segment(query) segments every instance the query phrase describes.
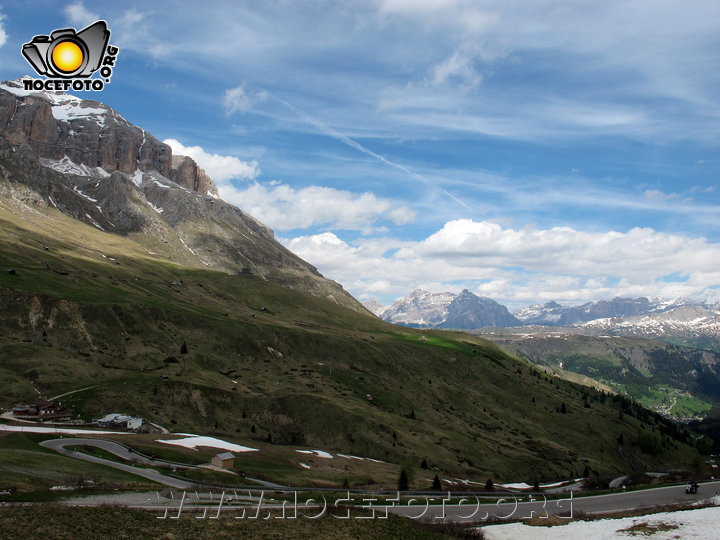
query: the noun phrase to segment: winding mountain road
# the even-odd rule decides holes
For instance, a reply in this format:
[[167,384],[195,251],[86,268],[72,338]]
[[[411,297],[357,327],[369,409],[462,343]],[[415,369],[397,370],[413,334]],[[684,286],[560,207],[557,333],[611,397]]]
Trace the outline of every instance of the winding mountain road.
[[43,447],[54,450],[63,455],[98,464],[109,466],[147,479],[161,484],[179,489],[190,489],[194,484],[167,476],[151,469],[144,469],[75,451],[66,449],[65,446],[77,446],[81,445],[92,446],[102,449],[126,460],[145,465],[167,467],[168,463],[151,459],[132,452],[126,447],[116,442],[95,439],[73,438],[57,439],[46,440],[39,443]]
[[[697,494],[686,494],[684,485],[670,486],[602,495],[577,497],[567,495],[564,499],[546,501],[542,495],[514,494],[509,493],[494,504],[480,504],[475,495],[465,495],[466,499],[462,504],[443,504],[443,495],[415,495],[415,503],[389,507],[387,511],[414,519],[451,521],[456,522],[484,522],[491,518],[510,519],[587,514],[601,514],[642,509],[678,503],[691,503],[704,500],[720,493],[720,481],[701,483]],[[39,444],[67,456],[115,468],[179,490],[194,490],[200,487],[189,482],[166,476],[154,470],[141,468],[70,450],[65,447],[84,445],[95,446],[126,460],[150,466],[168,466],[167,462],[158,461],[135,453],[121,444],[105,440],[77,438],[44,440]],[[151,509],[157,505],[146,506],[139,500],[127,506]],[[268,483],[267,488],[281,490],[282,486]],[[376,507],[379,514],[385,513],[385,507]],[[455,500],[463,494],[455,493]],[[88,499],[87,504],[95,504]],[[362,495],[356,494],[359,501]],[[276,505],[266,505],[270,508]]]

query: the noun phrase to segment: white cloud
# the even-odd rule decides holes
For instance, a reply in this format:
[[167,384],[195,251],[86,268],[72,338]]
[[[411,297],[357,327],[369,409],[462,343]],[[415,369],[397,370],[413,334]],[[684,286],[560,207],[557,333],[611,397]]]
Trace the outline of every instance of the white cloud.
[[226,156],[206,152],[201,146],[186,146],[174,139],[166,139],[163,142],[171,147],[173,154],[187,156],[191,158],[215,181],[222,197],[222,184],[233,178],[244,179],[254,179],[259,173],[259,167],[256,161],[247,162],[233,156]]
[[497,22],[499,16],[497,11],[481,8],[472,0],[379,0],[379,11],[384,16],[397,16],[419,20],[426,24],[450,23],[459,27],[469,33],[476,35]]
[[267,100],[267,93],[260,91],[255,92],[246,90],[246,85],[242,84],[232,88],[230,88],[225,91],[223,99],[223,104],[226,114],[230,115],[235,112],[245,112],[251,109],[256,102]]
[[416,213],[410,209],[406,207],[402,207],[391,211],[389,214],[390,218],[395,225],[399,225],[410,224],[416,221]]
[[421,14],[434,13],[441,10],[445,10],[458,4],[458,0],[380,0],[380,10],[385,13],[396,13],[405,15],[414,14]]
[[258,161],[243,161],[236,157],[209,153],[199,146],[186,146],[176,139],[165,139],[164,143],[169,145],[175,155],[183,155],[192,158],[216,183],[220,196],[276,230],[307,229],[313,227],[329,227],[342,230],[359,230],[366,234],[375,233],[383,229],[382,224],[405,225],[415,222],[416,214],[412,209],[388,199],[380,198],[370,192],[360,193],[319,186],[310,186],[297,189],[276,180],[239,187],[231,179],[255,179],[260,173]]
[[7,40],[7,34],[4,29],[4,22],[5,16],[1,14],[0,15],[0,48],[4,45]]
[[118,21],[119,24],[130,27],[136,25],[140,23],[144,20],[147,15],[146,13],[141,12],[131,9],[126,11],[120,18]]
[[[384,238],[365,238],[349,243],[330,233],[300,237],[285,241],[286,246],[314,265],[327,276],[338,281],[358,297],[367,298],[383,295],[385,300],[405,295],[418,286],[434,292],[454,291],[465,288],[515,307],[550,300],[575,303],[615,296],[677,297],[681,296],[720,299],[720,272],[714,263],[720,259],[720,244],[697,238],[661,233],[648,228],[638,228],[623,232],[584,232],[567,227],[548,229],[512,229],[494,223],[455,219],[422,241],[406,242]],[[665,281],[664,275],[682,275],[687,281]]]
[[457,80],[464,86],[468,88],[473,88],[479,85],[482,81],[482,77],[475,69],[473,65],[473,57],[467,54],[456,51],[432,69],[431,83],[436,86],[442,86],[450,80]]
[[654,190],[647,190],[643,192],[643,197],[651,202],[662,203],[669,201],[678,199],[679,195],[676,193],[670,193],[670,194],[662,192],[663,191],[652,189]]
[[86,8],[82,2],[76,2],[65,7],[65,13],[71,23],[79,27],[91,24],[100,19],[99,15],[91,12]]
[[[377,223],[385,221],[398,225],[410,223],[414,220],[414,213],[407,207],[394,208],[394,203],[387,199],[381,199],[371,193],[359,193],[318,186],[313,186],[297,189],[287,185],[272,182],[267,184],[256,183],[244,189],[238,189],[231,185],[219,186],[220,195],[226,200],[235,204],[261,221],[278,230],[303,229],[314,227],[331,227],[335,229],[358,230],[369,233],[377,230]],[[322,242],[327,242],[329,237],[321,236]]]
[[460,266],[524,267],[526,270],[592,276],[620,276],[637,278],[660,272],[659,276],[675,272],[688,271],[688,267],[705,272],[713,271],[715,261],[720,260],[720,245],[708,243],[704,238],[692,238],[658,232],[650,228],[634,228],[625,233],[612,231],[600,233],[578,231],[569,227],[542,229],[529,228],[518,230],[503,227],[495,223],[464,219],[449,222],[439,231],[411,247],[402,249],[396,254],[396,258],[441,257]]

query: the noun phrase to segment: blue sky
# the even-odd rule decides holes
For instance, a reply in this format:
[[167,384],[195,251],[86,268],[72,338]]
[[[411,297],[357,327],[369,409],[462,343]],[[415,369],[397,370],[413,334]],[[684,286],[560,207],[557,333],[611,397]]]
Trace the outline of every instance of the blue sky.
[[97,97],[180,152],[193,156],[217,182],[222,196],[274,228],[278,238],[360,299],[375,298],[386,304],[418,287],[434,291],[469,289],[514,307],[551,300],[571,304],[619,295],[720,299],[720,91],[720,5],[715,1],[532,1],[434,0],[298,1],[282,0],[266,2],[7,2],[0,4],[0,77],[4,80],[31,73],[19,50],[32,36],[68,26],[79,29],[99,18],[107,20],[120,53],[111,84]]

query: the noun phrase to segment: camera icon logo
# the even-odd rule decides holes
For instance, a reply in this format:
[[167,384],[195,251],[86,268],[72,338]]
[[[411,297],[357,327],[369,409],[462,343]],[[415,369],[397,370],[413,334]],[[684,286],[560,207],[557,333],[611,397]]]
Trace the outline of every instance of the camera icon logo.
[[71,28],[54,30],[50,35],[37,35],[29,43],[25,43],[22,48],[22,53],[38,74],[65,79],[88,77],[98,70],[101,66],[110,35],[106,22],[101,20],[94,23],[78,32]]

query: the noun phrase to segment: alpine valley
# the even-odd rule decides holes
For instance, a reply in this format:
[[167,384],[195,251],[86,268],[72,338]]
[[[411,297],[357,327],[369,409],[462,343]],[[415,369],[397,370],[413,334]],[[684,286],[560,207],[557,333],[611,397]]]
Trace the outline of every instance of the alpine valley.
[[[236,468],[259,480],[306,486],[396,487],[401,465],[411,472],[411,487],[428,489],[434,475],[483,482],[574,478],[585,469],[607,477],[632,471],[690,467],[697,459],[696,438],[682,427],[628,399],[556,377],[535,364],[553,364],[549,357],[531,352],[511,356],[484,337],[439,328],[473,328],[541,321],[544,315],[511,314],[496,303],[465,292],[457,296],[415,294],[413,302],[423,319],[392,314],[391,321],[434,327],[410,328],[380,320],[331,280],[277,242],[271,230],[240,209],[220,199],[213,181],[190,158],[173,155],[170,148],[105,104],[60,93],[25,92],[19,80],[0,84],[0,403],[5,409],[37,399],[57,397],[79,423],[114,412],[135,415],[175,432],[209,435],[258,449],[236,458]],[[79,469],[78,461],[36,445],[53,434],[5,434],[0,440],[1,487],[22,490],[48,489]],[[615,337],[600,352],[612,367],[598,372],[607,379],[622,371],[620,354],[638,371],[622,381],[628,388],[650,373],[656,383],[670,385],[673,379],[660,366],[667,351],[681,351],[683,373],[695,370],[699,378],[686,390],[701,393],[717,370],[717,355],[644,340],[639,350],[633,337]],[[151,433],[121,440],[133,448],[181,462],[199,457],[194,451],[170,450]],[[598,333],[624,332],[627,318],[587,327]],[[296,449],[318,449],[358,459],[312,459]],[[106,479],[110,469],[85,463],[94,474]],[[644,314],[599,309],[606,317]],[[717,316],[716,308],[693,306],[709,317]],[[651,313],[659,318],[673,310]],[[702,399],[718,398],[708,391]]]

